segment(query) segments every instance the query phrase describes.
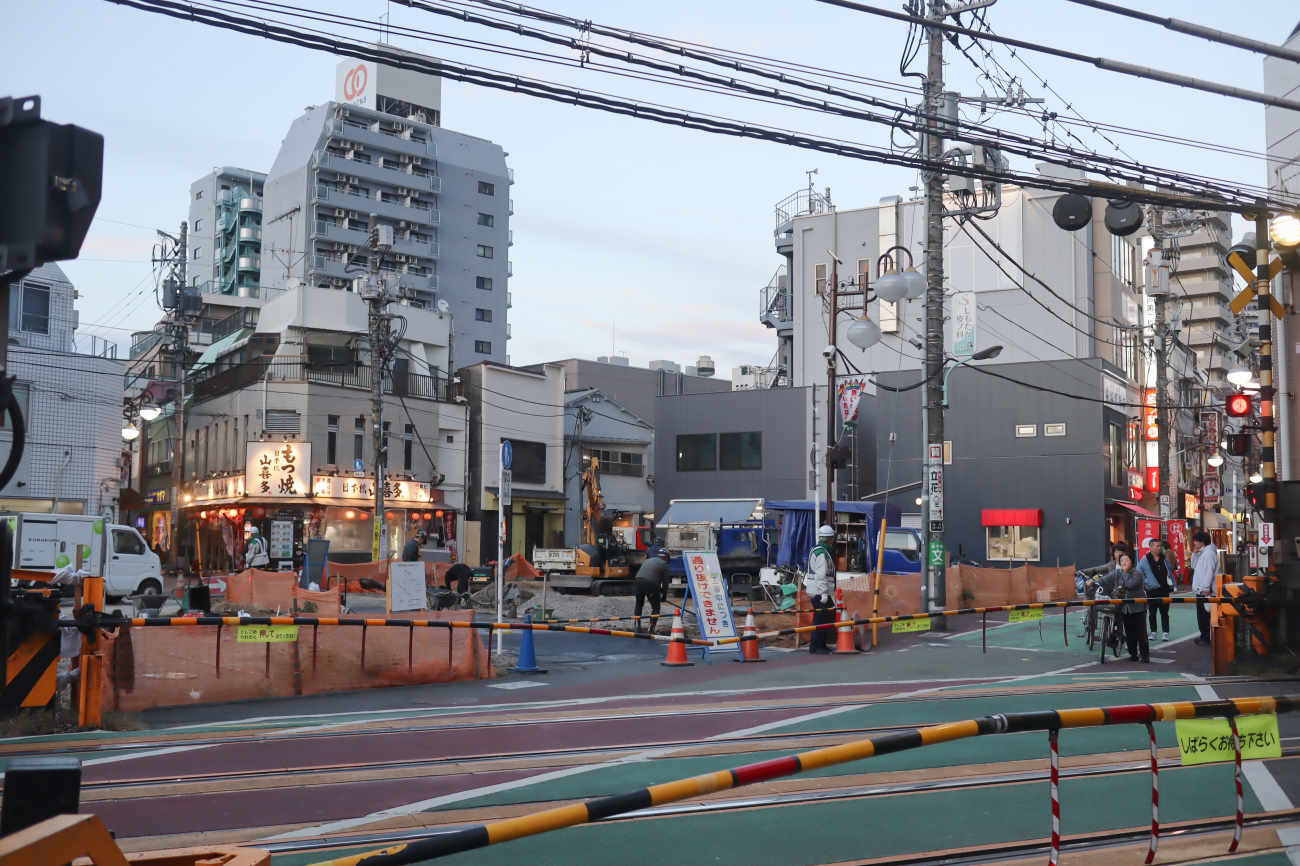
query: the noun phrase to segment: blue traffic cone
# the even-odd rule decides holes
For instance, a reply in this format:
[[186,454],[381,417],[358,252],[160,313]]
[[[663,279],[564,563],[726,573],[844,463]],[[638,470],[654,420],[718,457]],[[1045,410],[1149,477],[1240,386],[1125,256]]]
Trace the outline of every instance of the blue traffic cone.
[[[546,670],[538,668],[536,664],[533,630],[529,628],[522,631],[521,645],[518,662],[516,666],[510,669],[511,672],[525,674],[544,674]],[[526,614],[525,624],[532,625],[531,614]]]

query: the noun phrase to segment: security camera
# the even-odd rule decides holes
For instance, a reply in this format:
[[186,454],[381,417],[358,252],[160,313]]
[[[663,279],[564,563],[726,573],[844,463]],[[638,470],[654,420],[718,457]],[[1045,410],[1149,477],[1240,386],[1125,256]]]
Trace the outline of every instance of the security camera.
[[826,345],[822,351],[823,357],[829,360],[835,356],[836,352],[836,347],[833,345]]

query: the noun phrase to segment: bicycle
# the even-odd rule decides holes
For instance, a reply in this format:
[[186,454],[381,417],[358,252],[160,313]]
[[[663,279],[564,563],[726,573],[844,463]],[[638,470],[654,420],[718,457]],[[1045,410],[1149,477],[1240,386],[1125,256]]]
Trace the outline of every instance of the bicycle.
[[[1107,647],[1110,648],[1114,657],[1118,658],[1120,649],[1124,642],[1123,637],[1123,621],[1118,617],[1115,605],[1105,604],[1097,618],[1100,622],[1099,629],[1101,647],[1099,657],[1099,664],[1105,664]],[[1109,597],[1103,593],[1098,592],[1095,597],[1097,601],[1110,601]]]

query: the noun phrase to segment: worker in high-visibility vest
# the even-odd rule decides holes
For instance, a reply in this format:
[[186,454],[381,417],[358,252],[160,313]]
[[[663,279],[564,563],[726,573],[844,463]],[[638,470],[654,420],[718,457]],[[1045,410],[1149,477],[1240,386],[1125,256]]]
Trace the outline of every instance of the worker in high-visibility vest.
[[[835,622],[835,611],[834,594],[836,586],[836,570],[833,555],[829,547],[829,540],[834,537],[834,531],[829,525],[822,525],[817,532],[818,544],[810,550],[808,567],[803,584],[813,609],[813,625],[829,624]],[[830,629],[819,629],[812,632],[810,644],[810,654],[831,654],[829,645]]]

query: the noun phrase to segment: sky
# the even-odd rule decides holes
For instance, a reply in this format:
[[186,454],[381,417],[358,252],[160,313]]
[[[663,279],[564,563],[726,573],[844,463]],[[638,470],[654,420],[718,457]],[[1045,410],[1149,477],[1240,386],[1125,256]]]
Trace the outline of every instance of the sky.
[[[767,364],[775,350],[775,333],[758,322],[759,293],[781,262],[773,247],[774,204],[807,184],[807,170],[841,209],[866,206],[919,185],[916,171],[776,145],[713,135],[448,81],[443,83],[443,126],[501,143],[515,172],[509,358],[515,364],[620,353],[639,366],[660,357],[685,364],[710,354],[722,376],[741,363]],[[41,95],[43,117],[100,131],[106,138],[103,199],[79,259],[61,265],[77,287],[84,345],[91,333],[118,341],[124,357],[132,331],[149,329],[159,317],[150,262],[156,227],[175,232],[186,215],[188,185],[216,165],[269,169],[288,126],[305,107],[333,99],[336,56],[135,10],[103,0],[9,0],[0,45],[0,95]],[[545,8],[603,24],[914,86],[898,72],[907,25],[807,0],[782,3],[552,0]],[[1059,0],[996,0],[986,18],[997,33],[1257,90],[1263,88],[1260,56]],[[1081,115],[1089,120],[1263,151],[1263,106],[1105,72],[1088,65],[1026,53],[1020,57]],[[614,76],[595,69],[550,64],[394,34],[392,44],[447,59],[816,135],[876,145],[889,144],[889,129],[860,121]],[[1213,0],[1139,0],[1138,8],[1281,44],[1298,21],[1293,3],[1242,0],[1228,20]],[[312,4],[315,8],[421,30],[430,39],[451,35],[574,57],[574,52],[378,0]],[[1140,161],[1247,183],[1265,183],[1264,161],[1112,133],[1114,142]],[[968,95],[995,95],[994,84],[949,44],[944,74],[949,87]],[[1051,110],[1065,115],[1065,104],[1003,47],[989,46],[993,55]],[[986,120],[1040,136],[1040,124],[1002,113]],[[1115,156],[1113,145],[1085,128],[1076,131],[1088,147]],[[917,97],[856,82],[849,87],[892,99]],[[968,50],[988,71],[996,68],[974,48]],[[924,51],[909,71],[924,71]],[[1033,170],[1017,157],[1012,168]]]

